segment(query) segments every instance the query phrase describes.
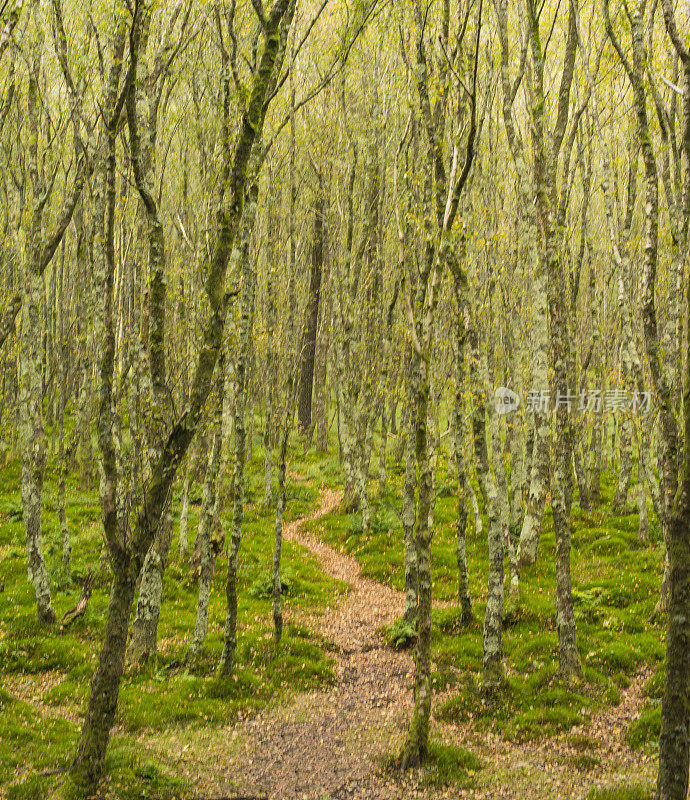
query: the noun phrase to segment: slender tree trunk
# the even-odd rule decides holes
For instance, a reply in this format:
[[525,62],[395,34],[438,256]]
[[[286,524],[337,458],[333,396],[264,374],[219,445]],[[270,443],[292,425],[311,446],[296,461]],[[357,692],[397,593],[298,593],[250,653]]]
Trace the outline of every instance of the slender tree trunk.
[[595,506],[601,502],[601,484],[603,423],[604,414],[600,412],[594,415],[594,420],[592,430],[590,450],[591,456],[591,468],[590,497],[591,503]]
[[642,544],[648,544],[649,540],[649,524],[644,469],[642,461],[641,444],[641,439],[638,439],[638,455],[636,473],[636,495],[638,510],[638,541]]
[[272,611],[274,626],[274,641],[277,645],[281,641],[283,626],[282,601],[282,582],[280,571],[282,552],[282,541],[283,519],[286,497],[285,487],[286,483],[286,459],[289,434],[289,428],[286,421],[282,437],[278,465],[278,498],[276,509],[274,532],[275,537],[274,552],[272,567],[272,592],[273,602]]
[[187,652],[186,663],[191,666],[196,663],[203,651],[206,636],[214,561],[211,551],[211,532],[214,522],[214,509],[219,490],[217,484],[223,441],[223,392],[225,380],[225,355],[221,354],[217,367],[218,374],[217,387],[218,396],[216,401],[213,442],[210,452],[204,484],[202,503],[197,535],[200,553],[200,567],[197,612],[192,641]]
[[[670,566],[669,609],[667,627],[664,695],[662,701],[657,800],[683,800],[687,797],[690,754],[690,625],[690,355],[690,286],[686,292],[682,427],[683,443],[678,482],[670,520],[668,554]],[[690,48],[677,27],[673,4],[668,0],[661,0],[666,28],[681,61],[683,74],[683,129],[682,146],[684,155],[683,192],[683,233],[680,245],[681,266],[684,265],[688,250],[690,218]]]
[[242,239],[236,256],[241,262],[241,315],[238,334],[238,356],[236,366],[235,412],[234,499],[231,534],[228,550],[227,581],[226,586],[227,607],[224,644],[220,662],[222,675],[232,674],[236,646],[238,597],[237,592],[237,573],[239,549],[241,543],[244,508],[246,453],[246,437],[247,375],[252,336],[252,324],[256,277],[250,253],[251,236],[256,213],[258,194],[258,184],[253,182],[249,189],[242,232]]
[[319,334],[317,338],[317,353],[315,377],[316,399],[315,415],[316,433],[317,439],[316,448],[318,453],[326,453],[328,446],[327,395],[331,393],[327,389],[328,367],[328,358],[330,339],[330,305],[327,294],[324,298],[324,311],[319,328]]
[[265,425],[263,434],[264,454],[264,492],[263,507],[265,511],[273,506],[272,467],[272,451],[276,439],[274,428],[276,422],[275,415],[275,400],[277,375],[276,364],[276,355],[274,351],[274,341],[277,311],[276,306],[276,288],[275,281],[277,269],[277,229],[277,224],[270,201],[269,202],[267,225],[268,250],[266,270],[266,315],[267,337],[265,385]]
[[194,457],[190,454],[185,466],[183,482],[183,489],[181,502],[178,543],[178,551],[182,559],[186,559],[189,550],[188,537],[188,522],[189,494],[191,478],[191,474],[190,463]]
[[410,414],[405,437],[407,441],[405,478],[403,488],[403,506],[402,515],[405,565],[405,607],[404,618],[409,622],[416,620],[417,615],[419,584],[418,586],[417,552],[414,539],[416,470],[414,443],[413,416]]
[[59,284],[58,291],[60,303],[58,330],[58,357],[60,365],[60,381],[57,422],[58,428],[58,483],[57,492],[58,512],[62,545],[62,566],[66,575],[70,575],[71,569],[71,545],[65,504],[67,464],[65,449],[65,410],[68,391],[68,349],[65,342],[64,320],[67,297],[64,288],[64,240],[63,238],[59,272]]
[[430,652],[432,591],[431,576],[431,548],[432,530],[429,523],[432,487],[431,465],[429,460],[428,437],[429,383],[428,362],[416,353],[413,357],[413,372],[417,386],[415,408],[416,414],[414,423],[415,443],[415,460],[419,470],[419,502],[416,523],[415,539],[417,556],[418,594],[417,627],[417,643],[415,665],[415,706],[401,761],[402,769],[418,764],[427,754],[432,693],[431,678],[431,656]]
[[621,431],[620,442],[621,464],[616,490],[612,505],[612,512],[615,514],[622,514],[627,504],[629,489],[632,475],[632,424],[628,414],[626,412],[621,421]]
[[453,427],[458,503],[458,516],[456,524],[456,558],[458,570],[458,598],[461,609],[461,620],[463,625],[470,625],[474,618],[471,604],[466,549],[466,531],[468,519],[467,508],[467,478],[464,453],[465,409],[464,397],[465,393],[465,348],[466,332],[464,315],[462,307],[462,288],[455,281],[455,299],[457,310],[455,317],[456,336],[455,359],[455,386]]
[[[487,600],[483,629],[483,676],[482,689],[484,693],[492,694],[500,688],[504,677],[502,641],[504,590],[504,533],[502,528],[498,494],[490,468],[487,445],[485,391],[480,376],[480,358],[476,331],[471,326],[468,332],[470,348],[470,374],[474,400],[474,410],[472,423],[477,475],[489,521],[488,530],[489,566]],[[500,458],[500,453],[494,456]]]
[[551,477],[551,501],[556,539],[557,579],[557,616],[560,673],[567,679],[581,676],[582,670],[576,642],[571,580],[570,549],[570,495],[567,488],[572,475],[572,458],[569,415],[571,407],[568,377],[569,331],[565,305],[565,283],[553,208],[556,188],[557,158],[568,118],[569,98],[577,46],[577,0],[570,4],[568,15],[568,31],[558,98],[558,115],[552,143],[547,150],[544,122],[544,57],[541,42],[536,0],[529,0],[527,5],[529,21],[529,39],[535,73],[534,84],[535,102],[532,107],[532,134],[535,147],[534,173],[539,223],[543,249],[541,270],[546,272],[550,342],[550,358],[553,371],[552,394],[556,399],[554,438],[554,461]]
[[[277,645],[281,641],[283,626],[282,601],[282,581],[280,572],[282,551],[283,516],[286,503],[286,461],[290,432],[294,415],[294,407],[295,401],[294,392],[297,385],[293,372],[294,368],[289,371],[286,390],[285,410],[280,445],[278,464],[278,499],[276,510],[274,531],[275,537],[274,552],[272,568],[272,593],[273,601],[274,641]],[[292,307],[289,314],[294,314]]]
[[306,319],[302,338],[298,416],[300,432],[305,436],[311,428],[312,402],[314,375],[314,364],[315,360],[324,251],[324,226],[325,204],[322,181],[320,180],[319,198],[315,210],[309,292],[305,314]]

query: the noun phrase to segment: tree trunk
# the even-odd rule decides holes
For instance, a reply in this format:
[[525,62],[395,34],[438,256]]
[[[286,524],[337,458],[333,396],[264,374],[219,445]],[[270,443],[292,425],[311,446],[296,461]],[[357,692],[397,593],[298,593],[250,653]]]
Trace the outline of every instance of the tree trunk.
[[[474,410],[472,423],[477,475],[489,521],[488,532],[489,565],[487,599],[483,629],[483,671],[482,692],[490,694],[495,693],[501,686],[504,675],[502,645],[504,586],[504,534],[502,528],[499,501],[493,477],[491,473],[487,447],[485,391],[480,376],[480,358],[476,331],[472,326],[468,332],[470,348],[470,374],[474,400]],[[500,453],[494,456],[500,458]]]
[[197,536],[200,553],[200,567],[197,612],[193,637],[186,656],[186,665],[192,665],[196,663],[203,651],[207,631],[208,615],[214,562],[212,557],[210,540],[214,519],[214,511],[215,501],[219,491],[217,484],[223,441],[222,419],[223,415],[223,392],[225,380],[225,357],[222,353],[218,362],[217,396],[214,420],[215,429],[204,484],[202,503]]
[[181,503],[178,542],[178,550],[181,558],[186,559],[189,550],[188,537],[188,520],[189,498],[189,493],[191,478],[190,462],[192,461],[191,453],[185,465],[185,471],[183,481],[183,489]]
[[641,446],[641,439],[638,439],[638,455],[636,473],[636,495],[638,510],[638,541],[642,544],[648,544],[649,540],[649,525],[645,479],[642,459]]
[[405,573],[405,606],[404,619],[409,622],[413,622],[417,619],[418,596],[418,585],[417,552],[414,539],[416,470],[415,460],[413,418],[410,413],[405,437],[407,442],[405,478],[403,489],[403,505],[402,514],[404,549]]
[[133,624],[128,656],[133,662],[141,663],[156,655],[157,649],[157,632],[163,596],[163,576],[167,565],[173,530],[173,523],[171,501],[168,500],[157,528],[157,535],[145,558],[139,590],[136,616]]
[[263,434],[264,456],[264,490],[263,507],[265,511],[273,506],[272,472],[272,452],[276,438],[274,430],[276,409],[275,402],[277,374],[274,341],[277,311],[276,304],[276,289],[275,280],[277,269],[277,229],[277,225],[270,200],[269,200],[267,216],[267,231],[268,247],[266,270],[266,324],[267,332],[265,385],[265,425]]
[[301,347],[301,359],[298,416],[300,433],[305,436],[311,428],[311,420],[314,368],[323,264],[325,199],[322,184],[319,190],[319,197],[315,210],[309,291],[305,313],[305,324]]
[[283,628],[282,599],[282,581],[280,573],[282,550],[283,517],[286,501],[286,461],[290,432],[294,415],[294,401],[295,377],[290,370],[287,382],[283,428],[281,438],[278,465],[278,499],[276,510],[274,531],[275,537],[274,552],[272,568],[272,590],[273,606],[272,610],[274,625],[274,641],[277,645],[281,640]]
[[419,503],[416,522],[415,542],[416,546],[418,583],[417,642],[415,664],[415,703],[413,715],[401,759],[401,768],[405,769],[420,763],[427,753],[432,694],[431,677],[431,656],[430,652],[432,589],[431,576],[431,543],[433,531],[429,524],[432,488],[431,465],[429,459],[428,434],[427,428],[428,420],[430,377],[428,373],[428,363],[416,353],[413,357],[413,370],[417,384],[414,421],[415,447],[415,460],[419,470]]
[[32,54],[28,93],[28,116],[32,140],[30,147],[30,173],[34,198],[27,245],[27,262],[25,267],[19,371],[20,376],[19,412],[20,420],[19,437],[21,453],[21,491],[24,527],[28,561],[28,579],[33,584],[36,598],[38,619],[42,622],[55,622],[55,613],[52,607],[48,576],[44,557],[41,524],[42,496],[46,459],[46,443],[42,415],[42,360],[40,331],[41,327],[42,273],[41,267],[43,244],[41,239],[43,207],[40,196],[45,188],[39,175],[37,145],[39,133],[38,82],[43,41],[41,37]]
[[64,573],[69,577],[71,570],[71,545],[65,505],[67,463],[65,451],[65,410],[69,388],[68,383],[68,349],[65,342],[64,320],[67,301],[64,289],[64,239],[63,239],[60,264],[58,293],[60,302],[58,330],[58,358],[60,365],[60,380],[57,421],[58,427],[58,481],[57,494],[58,512],[62,545],[62,564]]
[[87,794],[91,794],[101,779],[110,731],[114,725],[119,691],[124,665],[128,630],[137,577],[135,565],[132,561],[127,567],[117,563],[115,568],[116,576],[111,588],[106,619],[105,631],[97,669],[91,681],[91,691],[79,744],[71,772],[72,780]]
[[470,625],[474,619],[471,603],[466,552],[466,531],[468,518],[467,509],[467,478],[464,453],[465,409],[464,397],[465,391],[465,350],[466,330],[461,303],[462,297],[461,290],[456,281],[455,286],[455,299],[457,310],[455,317],[456,336],[455,359],[455,383],[453,427],[458,504],[458,516],[456,524],[456,558],[458,570],[458,598],[461,610],[461,620],[463,625]]
[[21,361],[20,366],[20,445],[22,456],[21,490],[24,526],[28,560],[28,579],[33,584],[36,598],[38,619],[43,622],[54,622],[56,617],[51,602],[50,588],[44,555],[41,525],[42,495],[46,458],[44,433],[41,408],[40,341],[34,332],[40,329],[40,279],[31,268],[27,277],[28,289],[22,305]]
[[224,645],[220,663],[222,675],[232,674],[236,646],[238,597],[237,592],[237,573],[239,549],[241,543],[244,508],[246,453],[246,435],[247,375],[252,336],[252,324],[256,276],[250,254],[251,236],[256,213],[258,194],[258,184],[253,182],[249,189],[242,231],[242,239],[236,257],[240,259],[241,269],[241,315],[238,334],[238,354],[236,366],[235,410],[234,497],[232,524],[228,555],[226,592],[227,606]]
[[620,442],[621,464],[616,490],[612,505],[612,512],[615,514],[622,514],[627,506],[628,495],[632,474],[632,424],[627,412],[621,420],[621,431]]
[[[669,525],[668,552],[670,567],[670,582],[664,693],[662,702],[657,791],[658,800],[683,800],[687,798],[690,744],[690,607],[690,355],[690,286],[686,294],[682,428],[683,442],[678,484]],[[688,251],[690,218],[690,49],[678,29],[672,2],[661,0],[666,28],[679,57],[683,68],[683,151],[685,158],[683,181],[683,234],[679,250],[683,265]]]

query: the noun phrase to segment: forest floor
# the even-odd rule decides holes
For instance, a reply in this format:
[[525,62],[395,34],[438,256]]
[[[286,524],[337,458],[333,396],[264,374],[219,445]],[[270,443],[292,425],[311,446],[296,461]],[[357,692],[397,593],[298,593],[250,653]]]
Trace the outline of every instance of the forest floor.
[[[322,637],[336,645],[336,682],[327,689],[301,693],[287,705],[261,713],[232,731],[238,742],[225,766],[232,780],[219,787],[219,797],[237,794],[281,800],[308,798],[394,800],[416,796],[434,798],[469,797],[481,800],[492,798],[585,798],[595,786],[610,786],[623,777],[628,785],[650,785],[655,771],[653,759],[632,750],[621,737],[629,724],[639,717],[645,702],[644,687],[651,675],[650,668],[642,668],[624,692],[620,703],[593,716],[586,724],[575,726],[567,734],[519,744],[496,735],[479,734],[471,724],[456,725],[434,721],[431,735],[454,755],[454,747],[468,748],[492,765],[490,771],[466,768],[468,789],[452,785],[435,789],[434,765],[401,778],[393,768],[391,755],[400,751],[412,703],[414,664],[411,650],[401,651],[387,647],[382,638],[383,627],[393,625],[405,604],[402,593],[362,575],[360,563],[306,532],[300,518],[286,525],[284,537],[314,552],[327,575],[349,584],[349,591],[336,607],[299,621],[314,625]],[[322,491],[320,506],[306,521],[320,520],[338,508],[343,493],[328,489]]]
[[[488,702],[480,694],[483,613],[488,565],[486,538],[471,516],[466,538],[475,623],[463,629],[458,620],[455,556],[455,501],[452,476],[439,472],[433,554],[432,675],[434,690],[429,759],[422,768],[401,777],[394,768],[411,717],[414,650],[393,647],[407,636],[401,622],[404,581],[399,510],[404,464],[394,462],[386,494],[373,496],[371,533],[364,537],[359,516],[340,509],[342,478],[335,453],[298,455],[292,462],[283,548],[284,632],[279,649],[272,642],[270,571],[273,548],[272,512],[262,512],[263,464],[260,450],[250,466],[239,578],[240,610],[236,671],[228,684],[216,672],[224,629],[224,558],[217,561],[205,655],[195,670],[185,669],[184,658],[195,616],[197,593],[186,562],[174,545],[166,575],[157,658],[144,668],[127,667],[107,763],[108,776],[99,796],[111,800],[203,800],[244,797],[283,800],[393,800],[409,798],[648,800],[652,795],[657,759],[664,622],[653,617],[664,555],[658,528],[647,545],[637,541],[637,517],[631,505],[620,517],[610,513],[614,477],[604,475],[602,503],[588,511],[573,506],[573,574],[578,640],[585,674],[582,683],[565,686],[558,677],[553,523],[547,508],[538,565],[521,577],[521,606],[506,613],[503,642],[507,682],[499,697]],[[0,470],[0,740],[0,800],[41,800],[58,780],[73,755],[104,623],[109,583],[100,581],[85,615],[66,630],[37,624],[31,586],[27,583],[17,461]],[[99,513],[94,490],[79,490],[77,474],[69,473],[67,511],[74,544],[71,574],[61,573],[55,482],[48,479],[44,499],[46,553],[58,618],[76,603],[84,576],[98,562],[101,545]],[[198,517],[199,495],[190,504],[190,548]]]

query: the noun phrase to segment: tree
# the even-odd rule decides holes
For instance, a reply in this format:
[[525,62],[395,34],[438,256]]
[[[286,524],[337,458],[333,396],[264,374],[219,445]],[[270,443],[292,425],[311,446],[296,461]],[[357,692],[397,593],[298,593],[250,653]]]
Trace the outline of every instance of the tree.
[[[432,504],[432,479],[427,426],[429,407],[430,373],[435,314],[443,271],[452,257],[451,232],[473,161],[476,130],[476,91],[482,7],[481,1],[476,12],[476,31],[472,72],[472,89],[469,101],[470,119],[463,162],[458,175],[459,143],[453,142],[453,162],[448,176],[443,159],[443,139],[448,88],[448,69],[444,62],[445,53],[439,59],[438,75],[441,91],[433,107],[430,100],[430,75],[425,38],[426,19],[419,3],[415,4],[417,93],[427,142],[424,188],[423,259],[417,276],[414,301],[408,303],[408,315],[413,346],[411,370],[415,387],[414,409],[415,459],[418,472],[418,504],[415,535],[418,579],[417,645],[415,663],[415,705],[413,715],[401,756],[401,769],[418,765],[427,754],[431,705],[430,647],[432,590],[431,577],[431,542],[430,511]],[[440,22],[441,46],[448,53],[450,6],[445,2]],[[463,44],[461,35],[454,45],[458,57]],[[472,8],[469,4],[463,13],[469,17]],[[458,30],[464,32],[465,28],[461,23]]]
[[[101,377],[99,420],[99,442],[104,474],[102,490],[103,521],[114,574],[108,607],[105,632],[97,670],[93,678],[87,711],[75,759],[70,772],[72,780],[87,794],[93,793],[101,777],[110,731],[114,722],[118,692],[123,670],[130,612],[136,584],[147,552],[156,535],[176,472],[196,432],[210,388],[223,337],[224,322],[231,297],[225,287],[229,256],[240,225],[250,158],[254,142],[263,125],[270,83],[279,49],[281,25],[290,26],[289,0],[277,0],[269,15],[261,20],[265,47],[252,80],[251,91],[234,146],[230,144],[229,75],[223,75],[224,123],[221,192],[213,252],[206,279],[206,291],[210,312],[203,331],[187,409],[168,427],[161,452],[152,469],[152,478],[134,515],[134,525],[131,536],[125,536],[124,520],[118,518],[116,499],[118,478],[112,430],[112,401],[115,340],[113,321],[114,264],[112,242],[115,187],[115,137],[120,114],[137,71],[137,47],[130,49],[130,62],[123,91],[117,94],[121,61],[114,64],[105,108],[109,144],[107,168],[106,257],[106,287],[104,299],[104,338]],[[135,8],[132,31],[136,29],[139,5]]]
[[[678,487],[673,501],[669,529],[669,607],[664,691],[662,704],[659,767],[657,794],[659,800],[678,800],[687,796],[690,755],[690,717],[688,713],[688,699],[690,695],[690,669],[687,644],[690,631],[690,361],[687,355],[690,344],[690,288],[686,296],[685,353],[685,364],[682,425],[683,447],[679,465]],[[690,50],[680,36],[672,3],[668,0],[663,0],[662,7],[666,29],[682,65],[683,75],[683,100],[682,149],[684,156],[682,199],[683,215],[678,252],[682,265],[687,257],[690,221]]]

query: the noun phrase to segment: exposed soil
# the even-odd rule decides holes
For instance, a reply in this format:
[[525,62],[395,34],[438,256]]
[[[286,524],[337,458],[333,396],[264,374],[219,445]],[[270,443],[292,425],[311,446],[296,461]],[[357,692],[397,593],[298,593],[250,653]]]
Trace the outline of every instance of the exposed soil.
[[[240,734],[240,745],[233,753],[229,777],[235,790],[247,794],[284,800],[295,798],[393,798],[402,797],[403,787],[382,779],[374,759],[398,746],[401,735],[400,717],[411,707],[412,657],[406,653],[395,652],[383,646],[378,632],[382,626],[392,623],[402,612],[403,599],[400,593],[362,576],[358,563],[304,532],[301,519],[285,525],[284,539],[304,545],[316,555],[325,571],[331,576],[348,583],[351,587],[340,605],[307,620],[321,635],[336,646],[335,684],[323,690],[300,695],[286,707],[270,710],[243,724]],[[320,508],[309,520],[328,515],[340,502],[342,495],[329,489],[322,492]]]

